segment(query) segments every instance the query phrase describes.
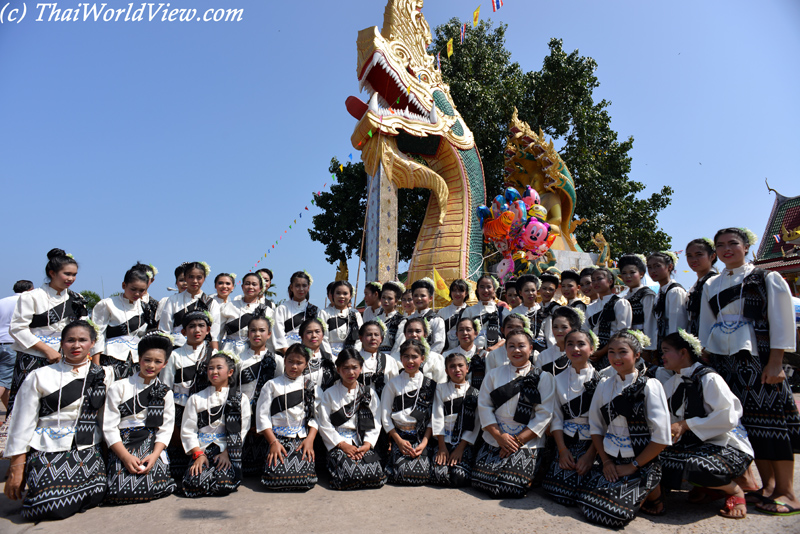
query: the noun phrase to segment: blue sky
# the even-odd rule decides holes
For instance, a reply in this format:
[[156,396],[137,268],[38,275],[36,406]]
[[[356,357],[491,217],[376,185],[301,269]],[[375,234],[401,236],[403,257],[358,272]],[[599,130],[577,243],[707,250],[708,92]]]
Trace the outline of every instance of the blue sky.
[[[316,211],[310,195],[331,180],[327,170],[331,157],[358,156],[348,142],[355,123],[344,107],[346,97],[357,93],[356,40],[358,30],[383,23],[383,0],[282,2],[243,0],[172,0],[171,8],[243,7],[241,23],[93,22],[36,22],[35,3],[27,2],[28,16],[19,24],[0,24],[0,144],[5,262],[0,274],[0,295],[10,294],[13,282],[23,277],[41,283],[47,251],[56,245],[74,254],[82,266],[74,289],[117,292],[125,270],[137,260],[155,264],[162,271],[151,292],[163,297],[175,265],[188,260],[207,260],[213,272],[247,272],[286,228],[293,226],[267,258],[266,265],[274,269],[281,299],[292,271],[306,268],[316,279],[311,301],[322,304],[324,285],[334,277],[335,268],[325,262],[322,245],[311,241],[306,231]],[[601,86],[594,97],[611,100],[612,125],[623,138],[634,135],[632,178],[647,184],[647,195],[667,183],[675,189],[673,204],[662,213],[659,224],[673,236],[673,251],[694,237],[711,236],[719,227],[747,225],[761,235],[773,202],[763,183],[768,175],[771,186],[789,196],[800,195],[794,157],[800,144],[800,68],[800,3],[791,0],[660,2],[578,0],[550,2],[511,0],[495,15],[487,1],[428,0],[423,11],[432,28],[457,16],[466,22],[480,3],[482,17],[509,24],[506,46],[525,70],[539,70],[551,37],[562,38],[566,49],[596,59]],[[690,285],[695,275],[679,272],[679,281]],[[348,265],[354,282],[357,262],[355,257]],[[689,270],[683,260],[677,270]],[[109,6],[128,6],[111,0]]]

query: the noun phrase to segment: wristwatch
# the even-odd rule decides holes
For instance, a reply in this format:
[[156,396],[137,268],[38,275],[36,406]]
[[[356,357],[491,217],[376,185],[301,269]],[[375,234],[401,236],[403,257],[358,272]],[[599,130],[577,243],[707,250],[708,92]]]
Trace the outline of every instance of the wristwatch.
[[634,458],[631,463],[638,471],[640,468],[640,466],[636,459]]

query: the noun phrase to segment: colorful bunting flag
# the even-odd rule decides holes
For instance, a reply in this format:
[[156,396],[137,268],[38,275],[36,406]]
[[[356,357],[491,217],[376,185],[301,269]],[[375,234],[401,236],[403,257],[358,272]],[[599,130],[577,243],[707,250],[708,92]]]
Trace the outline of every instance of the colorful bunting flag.
[[480,4],[477,9],[473,12],[473,26],[477,26],[479,20],[480,12],[480,6],[481,8]]
[[371,130],[369,130],[368,134],[371,139],[373,136],[373,134]]
[[343,172],[343,165],[340,164],[340,172]]
[[461,26],[460,39],[460,44],[462,44],[464,43],[465,35],[467,24],[465,23]]
[[491,0],[493,12],[495,12],[502,7],[503,7],[503,0]]
[[453,54],[453,39],[451,38],[447,43],[447,53],[449,59]]
[[352,162],[353,158],[353,154],[351,152],[349,155],[349,158]]

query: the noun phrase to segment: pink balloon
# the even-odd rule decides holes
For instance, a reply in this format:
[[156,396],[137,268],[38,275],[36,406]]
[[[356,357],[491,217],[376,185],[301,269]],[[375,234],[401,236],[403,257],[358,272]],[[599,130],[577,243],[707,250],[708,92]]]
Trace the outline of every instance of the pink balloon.
[[547,241],[550,225],[541,221],[534,217],[528,219],[527,223],[523,228],[519,240],[519,248],[529,251],[534,251]]
[[528,185],[522,195],[522,199],[525,204],[528,208],[536,204],[540,204],[540,197],[537,191]]

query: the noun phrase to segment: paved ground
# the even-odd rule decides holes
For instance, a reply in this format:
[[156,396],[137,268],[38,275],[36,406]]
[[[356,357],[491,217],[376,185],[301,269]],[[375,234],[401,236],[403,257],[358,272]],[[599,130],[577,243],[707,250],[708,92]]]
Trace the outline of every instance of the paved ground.
[[[275,526],[285,532],[332,533],[362,531],[367,525],[380,522],[384,533],[429,531],[526,533],[547,531],[592,533],[609,531],[584,522],[578,510],[557,505],[536,489],[522,500],[492,500],[473,490],[387,486],[381,489],[355,492],[341,492],[329,490],[325,481],[305,494],[268,493],[261,490],[256,479],[248,479],[239,491],[227,497],[190,499],[173,496],[150,503],[117,507],[99,507],[59,522],[32,524],[22,522],[19,513],[20,504],[0,496],[0,532],[5,534],[32,533],[83,534],[101,531],[105,534],[128,533],[138,527],[151,534],[162,532],[218,533],[225,528],[241,532],[254,532]],[[752,507],[747,518],[739,521],[727,520],[715,515],[722,502],[702,506],[685,503],[685,493],[674,493],[667,498],[668,515],[660,517],[639,516],[624,531],[628,533],[727,533],[734,529],[737,534],[797,534],[800,530],[800,516],[776,518],[756,512]],[[4,479],[8,462],[0,460],[0,479]],[[795,479],[800,481],[800,469],[796,469]]]

